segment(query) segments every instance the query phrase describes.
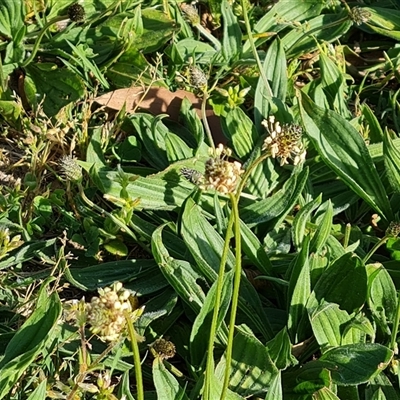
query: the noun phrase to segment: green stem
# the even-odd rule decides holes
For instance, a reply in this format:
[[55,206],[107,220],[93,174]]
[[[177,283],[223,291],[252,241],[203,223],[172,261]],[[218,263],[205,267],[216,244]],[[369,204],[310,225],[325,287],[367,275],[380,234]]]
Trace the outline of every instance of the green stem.
[[232,213],[234,216],[234,221],[235,225],[234,229],[235,247],[235,266],[233,290],[231,306],[231,312],[229,325],[228,340],[226,352],[226,361],[224,379],[220,400],[224,400],[228,389],[230,374],[230,369],[232,358],[233,343],[235,328],[235,322],[239,299],[239,293],[242,269],[241,266],[241,244],[240,223],[238,205],[238,201],[235,194],[230,194],[230,198],[232,205]]
[[214,400],[210,397],[211,393],[211,377],[214,376],[213,363],[213,352],[216,333],[217,330],[218,314],[220,306],[225,267],[227,260],[229,251],[229,247],[234,219],[234,214],[231,212],[228,224],[225,239],[224,246],[219,268],[219,272],[217,280],[217,284],[213,314],[213,316],[210,331],[208,347],[206,368],[204,388],[203,398],[206,400]]
[[365,265],[368,261],[377,250],[379,247],[386,243],[390,236],[385,236],[379,240],[367,254],[364,258],[363,261],[363,262]]
[[397,344],[396,340],[398,332],[400,320],[400,296],[398,291],[397,301],[397,305],[395,317],[393,325],[393,328],[391,338],[390,348],[393,350],[397,350]]
[[137,341],[136,333],[131,319],[127,312],[125,316],[126,320],[129,334],[131,340],[133,355],[135,375],[137,392],[137,400],[144,400],[144,394],[143,383],[141,363],[140,356],[139,347]]
[[43,38],[50,26],[57,22],[62,21],[69,18],[68,17],[68,16],[63,15],[65,16],[60,16],[53,19],[46,24],[44,26],[40,32],[39,35],[36,40],[30,56],[23,62],[21,66],[24,67],[28,66],[34,59],[36,55],[39,48],[41,42]]
[[210,145],[215,152],[215,146],[213,138],[208,122],[206,114],[206,106],[209,95],[207,90],[206,89],[203,93],[203,97],[201,107],[201,112],[204,128]]
[[273,93],[268,81],[260,59],[258,55],[256,47],[254,42],[253,35],[251,29],[249,18],[248,19],[247,7],[245,3],[245,0],[241,0],[241,5],[243,12],[244,20],[249,42],[251,48],[259,70],[260,71],[260,75],[268,92],[270,97],[273,97]]

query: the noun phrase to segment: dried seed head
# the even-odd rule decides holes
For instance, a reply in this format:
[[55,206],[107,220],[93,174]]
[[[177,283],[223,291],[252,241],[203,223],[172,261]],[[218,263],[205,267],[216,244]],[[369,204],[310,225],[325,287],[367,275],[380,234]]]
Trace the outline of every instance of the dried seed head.
[[77,22],[81,22],[84,20],[85,16],[85,11],[83,7],[78,3],[73,3],[68,9],[68,16],[71,21]]
[[286,124],[282,126],[276,121],[274,116],[270,116],[268,120],[264,120],[262,124],[268,131],[269,135],[265,140],[262,149],[270,154],[271,157],[280,159],[280,165],[288,164],[288,158],[292,159],[294,165],[304,162],[306,155],[306,150],[305,150],[301,140],[302,135],[302,131],[301,127],[295,124]]
[[200,184],[202,182],[203,178],[203,174],[196,170],[184,167],[180,169],[180,171],[183,177],[192,183],[196,185]]
[[155,353],[156,353],[163,359],[168,359],[174,357],[176,353],[176,349],[174,344],[170,341],[160,338],[155,341],[151,346]]
[[185,3],[183,3],[180,5],[181,9],[189,21],[193,26],[201,24],[200,23],[200,18],[197,9],[193,6],[189,4]]
[[113,286],[98,290],[99,297],[93,297],[90,303],[86,305],[87,321],[91,326],[92,333],[97,334],[103,341],[114,341],[120,338],[125,333],[126,323],[126,317],[129,316],[138,319],[141,313],[137,313],[133,316],[133,309],[129,291],[123,289],[121,283],[117,281]]
[[203,91],[207,88],[208,80],[206,75],[202,70],[195,66],[191,65],[189,68],[189,81],[190,85],[197,89],[203,90]]
[[215,155],[206,161],[205,168],[204,183],[200,186],[204,189],[208,190],[213,189],[225,194],[229,193],[233,193],[236,189],[241,174],[244,172],[240,163],[236,161],[232,162],[226,160],[232,153],[230,149],[225,148],[221,143],[215,151]]
[[62,174],[67,181],[76,182],[80,181],[82,178],[82,170],[81,166],[77,163],[77,159],[72,157],[72,156],[67,155],[69,156],[63,156],[60,161],[59,164],[60,173]]
[[395,237],[399,236],[400,232],[400,221],[391,221],[387,229],[386,230],[385,235],[388,236]]
[[353,20],[356,25],[360,25],[368,22],[371,16],[370,12],[360,7],[353,7],[351,10],[350,14],[350,18]]

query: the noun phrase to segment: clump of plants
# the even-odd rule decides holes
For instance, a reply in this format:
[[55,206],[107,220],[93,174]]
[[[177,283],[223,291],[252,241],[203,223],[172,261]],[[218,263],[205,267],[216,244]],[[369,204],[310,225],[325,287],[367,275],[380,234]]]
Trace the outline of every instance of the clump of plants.
[[341,1],[204,1],[197,4],[181,1],[63,1],[32,2],[4,0],[0,10],[0,398],[21,399],[218,399],[291,400],[306,399],[353,400],[396,399],[400,396],[398,349],[400,313],[399,291],[400,241],[400,148],[398,110],[400,6],[392,0],[352,4]]

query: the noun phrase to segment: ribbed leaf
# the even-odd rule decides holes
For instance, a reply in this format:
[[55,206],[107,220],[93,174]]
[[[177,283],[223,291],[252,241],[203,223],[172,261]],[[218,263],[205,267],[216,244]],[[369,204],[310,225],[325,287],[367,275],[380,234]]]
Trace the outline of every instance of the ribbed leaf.
[[309,316],[314,335],[320,347],[323,351],[331,347],[336,347],[347,344],[359,343],[362,337],[362,334],[360,330],[353,328],[344,333],[344,327],[351,322],[351,318],[347,312],[343,310],[340,310],[338,305],[333,303],[324,303],[314,309],[309,309]]
[[322,52],[319,59],[321,70],[321,85],[326,95],[332,109],[340,114],[343,118],[350,118],[351,114],[346,104],[345,99],[346,91],[347,87],[345,78],[343,73],[331,59]]
[[386,173],[388,177],[390,185],[394,192],[400,193],[400,152],[398,148],[394,144],[393,140],[390,136],[388,131],[386,129],[383,136],[383,151],[384,161]]
[[386,192],[386,190],[369,154],[367,146],[361,136],[351,124],[336,113],[332,111],[323,109],[319,107],[306,95],[302,93],[300,111],[307,134],[323,160],[349,187],[369,204],[374,209],[388,220],[393,220],[393,213]]
[[153,232],[152,248],[153,254],[156,261],[159,265],[161,271],[166,279],[178,294],[197,314],[203,306],[205,297],[203,290],[196,282],[200,277],[194,270],[188,262],[181,260],[176,260],[171,257],[163,243],[162,235],[162,231],[165,225],[162,225]]
[[275,39],[268,50],[263,65],[263,70],[266,78],[269,84],[268,88],[264,81],[263,76],[259,77],[256,90],[254,102],[254,118],[256,127],[259,127],[262,120],[267,119],[271,111],[271,106],[278,101],[283,109],[286,97],[287,85],[287,68],[286,57],[283,48],[279,39]]
[[237,107],[231,110],[230,110],[225,119],[220,120],[225,135],[232,141],[232,145],[235,152],[241,159],[246,160],[250,154],[254,149],[259,135],[252,121],[241,108]]
[[152,368],[154,384],[156,389],[157,395],[157,400],[187,400],[188,398],[183,388],[181,388],[176,378],[167,370],[162,361],[159,357],[156,357],[153,362],[153,368]]
[[369,284],[368,291],[368,301],[369,307],[377,322],[381,326],[382,330],[388,334],[390,334],[391,330],[388,324],[391,324],[395,317],[397,302],[398,300],[395,286],[391,277],[386,269],[380,264],[372,264],[367,266]]
[[297,213],[293,222],[293,241],[298,250],[302,245],[304,237],[306,234],[306,226],[307,222],[309,222],[311,214],[315,208],[316,209],[321,203],[322,195],[321,193],[317,198],[304,205]]
[[[349,313],[356,311],[363,305],[366,299],[367,291],[367,276],[365,267],[360,259],[351,253],[346,253],[332,264],[329,268],[325,269],[314,288],[307,306],[312,309],[323,301],[339,304],[341,309],[345,310]],[[351,292],[351,296],[347,295]]]
[[[230,378],[229,383],[229,388],[244,397],[258,393],[266,392],[272,379],[278,371],[272,360],[265,346],[247,329],[239,327],[238,332],[234,339]],[[227,360],[223,357],[217,367],[215,372],[216,376],[222,378]]]
[[0,368],[1,372],[0,379],[0,399],[9,394],[12,387],[24,372],[34,361],[39,354],[45,350],[50,335],[49,334],[56,326],[61,313],[61,303],[56,291],[48,297],[47,290],[47,285],[43,284],[37,304],[37,308],[28,319],[20,328],[10,341],[0,362]]
[[237,59],[240,55],[242,46],[242,33],[236,17],[233,12],[231,4],[227,0],[223,0],[221,6],[221,11],[223,19],[223,28],[222,47],[222,51],[226,62],[232,61]]
[[290,279],[288,293],[288,302],[290,305],[289,310],[288,329],[292,339],[297,341],[297,339],[301,340],[303,338],[297,338],[297,334],[299,331],[303,331],[303,327],[299,326],[302,319],[306,314],[306,304],[311,293],[310,280],[310,273],[308,257],[309,251],[309,240],[307,239],[303,241],[303,246],[294,263]]
[[244,207],[241,211],[241,217],[244,222],[249,225],[255,225],[277,218],[276,226],[278,226],[295,204],[305,185],[308,175],[308,168],[300,172],[294,173],[284,184],[283,188],[270,197],[261,201],[255,202],[248,206]]
[[319,252],[325,244],[331,232],[333,216],[333,210],[332,203],[328,200],[328,207],[323,216],[320,222],[318,223],[318,227],[313,236],[310,245],[310,252]]
[[[221,260],[221,255],[223,251],[224,241],[202,214],[199,207],[193,200],[189,198],[186,203],[182,218],[182,222],[181,233],[192,255],[196,261],[198,268],[198,272],[202,274],[209,282],[214,282],[217,278],[217,274]],[[258,295],[255,289],[250,283],[247,278],[243,274],[241,281],[239,303],[239,309],[244,312],[249,319],[254,323],[267,340],[271,339],[273,335],[272,330]],[[233,269],[235,262],[235,258],[230,250],[227,259],[227,269]]]
[[283,395],[281,377],[281,373],[279,370],[278,374],[271,379],[270,387],[269,387],[265,400],[283,400]]
[[[207,294],[204,304],[200,312],[194,321],[190,337],[190,353],[192,365],[199,366],[204,359],[204,355],[207,353],[209,334],[211,327],[213,312],[215,304],[215,299],[217,286],[217,282],[216,280]],[[232,270],[225,274],[222,290],[220,307],[218,311],[217,330],[223,321],[229,308],[232,292],[232,286],[233,270]]]
[[301,27],[296,27],[293,29],[282,38],[282,43],[288,58],[295,58],[302,54],[312,52],[318,48],[318,43],[331,42],[337,39],[347,32],[353,25],[352,21],[348,18],[346,13],[326,14],[319,15],[319,12],[315,18],[308,19]]
[[[320,14],[321,11],[324,6],[324,2],[320,0],[310,0],[305,2],[293,2],[281,1],[275,4],[257,23],[254,28],[254,33],[274,32],[278,32],[283,29],[287,28],[287,21],[295,21],[299,22],[304,20],[308,20]],[[244,44],[243,53],[245,54],[252,50],[251,49],[248,39]],[[257,46],[266,41],[266,38],[258,38],[255,42]]]
[[388,348],[379,344],[369,343],[363,343],[361,344],[352,344],[334,348],[328,351],[318,360],[318,364],[330,369],[332,376],[334,382],[339,385],[356,385],[367,382],[371,378],[385,369],[393,356],[393,352]]

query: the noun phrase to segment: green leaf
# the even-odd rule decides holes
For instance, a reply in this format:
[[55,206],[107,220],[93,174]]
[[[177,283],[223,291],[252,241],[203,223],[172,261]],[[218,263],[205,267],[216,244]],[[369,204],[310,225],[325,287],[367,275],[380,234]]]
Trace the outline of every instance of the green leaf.
[[122,396],[120,397],[125,396],[126,399],[129,400],[135,400],[131,392],[131,389],[129,375],[130,371],[125,371],[123,374],[120,386],[119,387],[119,394]]
[[398,301],[396,288],[391,277],[386,269],[380,264],[371,264],[367,266],[369,284],[368,291],[368,305],[377,322],[381,327],[385,333],[390,334],[389,324],[391,325],[394,320]]
[[[281,1],[277,3],[260,19],[254,27],[254,33],[277,32],[287,28],[287,21],[295,21],[300,22],[303,20],[309,20],[315,16],[319,16],[324,6],[324,1],[316,0],[310,0],[305,2],[283,2]],[[243,54],[247,54],[252,50],[248,39],[243,46]],[[268,39],[263,38],[259,38],[255,40],[256,47]]]
[[157,393],[157,400],[189,400],[183,388],[181,388],[177,380],[165,367],[160,357],[156,357],[153,362],[152,373],[153,371],[153,379],[154,383]]
[[318,197],[306,204],[299,210],[294,219],[293,224],[292,232],[293,237],[293,241],[297,249],[301,249],[304,238],[306,234],[306,226],[310,219],[311,214],[321,203],[322,197],[322,193]]
[[180,160],[184,160],[193,157],[193,150],[178,136],[174,134],[168,133],[165,138],[165,142],[166,152],[169,162],[175,162]]
[[57,239],[56,238],[44,241],[34,242],[27,242],[22,246],[14,250],[7,258],[0,261],[0,270],[7,268],[11,268],[13,266],[30,260],[35,257],[41,257],[41,251],[53,247]]
[[265,400],[283,400],[283,395],[281,377],[281,372],[279,371],[277,375],[273,377],[272,377],[270,385],[268,389],[267,396],[266,394]]
[[346,81],[343,73],[331,59],[322,52],[319,59],[321,71],[321,85],[327,97],[331,108],[343,117],[346,118],[350,118],[351,114],[346,104],[345,100],[347,89]]
[[195,40],[191,38],[180,40],[180,41],[170,47],[166,49],[166,53],[178,64],[177,60],[172,57],[172,51],[176,52],[175,58],[179,58],[180,64],[189,63],[189,59],[193,57],[196,61],[196,64],[210,64],[212,60],[216,54],[216,50],[212,46],[207,43]]
[[[193,324],[190,337],[190,355],[193,366],[199,366],[204,359],[204,357],[207,352],[209,336],[215,304],[215,300],[217,285],[217,281],[215,281],[207,294],[204,304],[200,312],[197,316]],[[221,295],[221,300],[220,307],[218,311],[217,331],[223,322],[230,305],[232,293],[233,270],[232,270],[225,274]]]
[[139,50],[143,50],[144,53],[151,53],[157,50],[169,41],[178,28],[173,20],[169,19],[163,11],[152,8],[146,8],[142,10],[143,33],[135,39],[133,46]]
[[361,107],[362,114],[368,124],[369,130],[370,144],[379,143],[383,142],[384,134],[379,121],[375,114],[368,105],[367,103],[363,103]]
[[227,0],[223,0],[221,4],[221,11],[223,19],[222,52],[224,56],[226,62],[235,61],[240,56],[242,45],[242,33],[236,17],[233,12],[231,4]]
[[109,262],[82,268],[76,267],[69,267],[66,271],[66,277],[68,281],[77,287],[83,290],[93,291],[101,287],[108,286],[117,281],[125,282],[138,279],[142,274],[148,271],[150,275],[157,279],[161,279],[160,283],[164,282],[164,287],[166,283],[160,274],[157,274],[157,264],[154,260],[144,259],[132,259],[130,260],[122,260]]
[[374,376],[378,374],[385,369],[393,356],[393,352],[388,348],[379,344],[371,343],[362,343],[360,344],[352,344],[334,348],[323,354],[317,362],[319,364],[331,371],[333,381],[339,385],[356,385],[367,382]]
[[[287,71],[287,65],[285,53],[281,42],[279,38],[276,38],[271,44],[268,49],[263,66],[268,80],[270,83],[273,95],[275,97],[279,99],[284,103],[286,99],[287,86],[288,82]],[[264,95],[266,94],[264,91]]]
[[[224,241],[222,238],[200,212],[200,207],[190,198],[187,199],[182,217],[181,233],[184,240],[198,266],[198,272],[202,274],[209,282],[214,282],[217,278],[224,245]],[[271,327],[256,291],[245,276],[241,276],[241,282],[239,302],[239,307],[254,324],[267,340],[273,336]],[[233,269],[235,262],[235,258],[230,250],[227,259],[227,269]]]
[[96,64],[89,59],[87,55],[86,46],[82,44],[76,46],[67,40],[66,41],[73,51],[71,58],[73,60],[87,72],[91,72],[98,81],[107,89],[109,88],[109,85],[100,71]]
[[400,11],[392,9],[387,9],[379,7],[360,7],[360,11],[365,13],[369,16],[365,24],[368,28],[375,32],[388,37],[392,38],[396,40],[400,40]]
[[352,125],[336,113],[332,111],[323,109],[319,107],[306,95],[302,93],[300,112],[308,136],[324,162],[356,193],[370,205],[374,209],[388,220],[393,220],[393,213],[386,192],[386,190],[378,173],[364,141],[361,136]]
[[340,400],[340,399],[333,391],[326,387],[324,387],[314,393],[312,399],[315,400]]
[[[266,348],[254,335],[247,327],[239,327],[238,332],[234,339],[229,384],[230,389],[244,397],[259,393],[266,392],[269,386],[271,381],[278,371],[271,358]],[[215,375],[221,379],[223,379],[226,363],[225,356],[216,367]],[[247,371],[251,371],[250,375]]]
[[28,400],[45,400],[47,397],[47,379],[46,379],[41,382],[40,383],[29,396],[27,399]]
[[277,192],[269,198],[254,202],[248,206],[242,208],[241,215],[242,220],[248,225],[256,225],[276,218],[280,221],[275,224],[277,227],[285,217],[287,212],[292,209],[301,193],[307,180],[308,174],[308,169],[304,169],[306,170],[294,172],[290,178],[285,183],[282,189]]
[[205,135],[203,126],[201,121],[198,115],[195,110],[191,107],[192,105],[190,101],[185,97],[182,101],[180,112],[180,119],[183,125],[188,128],[195,139],[197,144],[197,149],[197,153],[204,142]]
[[254,100],[254,114],[255,124],[258,130],[262,120],[267,118],[272,113],[271,109],[276,107],[276,103],[280,101],[280,107],[285,108],[284,103],[286,98],[287,84],[287,69],[286,57],[283,48],[279,39],[275,39],[272,43],[267,52],[263,65],[263,70],[266,78],[269,84],[269,88],[266,86],[262,75],[259,77]]
[[205,298],[203,290],[196,282],[201,276],[197,273],[187,261],[181,260],[176,260],[169,255],[168,251],[164,245],[162,237],[162,231],[166,225],[165,223],[155,230],[152,236],[152,250],[154,257],[166,279],[182,299],[185,302],[198,314],[203,306]]
[[374,394],[380,390],[384,394],[383,400],[398,400],[398,394],[394,388],[393,384],[383,371],[375,376],[370,380],[369,384],[366,389],[366,394],[365,398],[370,399],[370,395]]
[[143,143],[147,160],[151,165],[160,170],[165,168],[172,162],[193,157],[193,151],[186,144],[183,140],[173,133],[163,124],[161,120],[163,116],[161,115],[154,117],[148,114],[135,113],[128,119],[124,125],[125,129],[131,130],[131,125]]
[[[345,310],[349,313],[359,310],[363,305],[366,299],[367,291],[367,276],[365,267],[359,257],[355,256],[351,253],[346,253],[337,260],[323,272],[312,293],[309,301],[307,307],[312,308],[323,301],[335,303],[339,305],[341,309]],[[351,292],[351,296],[347,295]]]
[[87,162],[92,164],[97,168],[105,167],[106,163],[104,155],[104,150],[102,146],[103,127],[95,127],[90,129],[90,140],[88,146],[87,145],[86,160]]
[[344,328],[351,322],[351,318],[345,310],[340,310],[338,304],[325,302],[316,308],[308,309],[310,321],[314,335],[320,347],[323,352],[327,349],[347,344],[359,343],[363,337],[360,330],[353,328],[348,329],[346,333]]
[[255,127],[251,120],[240,107],[236,107],[228,112],[226,118],[221,119],[222,128],[225,135],[232,141],[232,145],[235,152],[242,160],[246,160],[254,149],[257,142],[258,136],[259,136]]
[[314,393],[325,387],[331,387],[331,379],[330,372],[322,366],[313,362],[305,364],[302,368],[283,374],[282,377],[282,385],[284,393],[284,399],[295,400],[311,400]]
[[[223,239],[214,229],[201,213],[199,206],[190,198],[188,198],[185,205],[182,216],[181,229],[182,236],[186,244],[197,263],[199,272],[206,277],[209,282],[215,282],[219,269],[224,243]],[[235,259],[233,253],[229,250],[227,260],[227,266],[232,269],[235,264]]]
[[22,105],[18,104],[14,101],[2,100],[0,100],[0,112],[2,116],[7,122],[14,123],[17,121],[21,114],[22,110]]
[[318,222],[318,227],[313,236],[310,245],[310,252],[314,252],[316,253],[322,250],[323,246],[325,246],[327,240],[331,232],[333,216],[333,209],[331,201],[329,199],[327,209],[324,214],[322,219]]
[[105,76],[110,80],[113,85],[118,88],[126,88],[136,85],[139,77],[143,85],[149,86],[153,83],[149,73],[150,65],[147,61],[142,53],[132,47],[125,51],[117,62],[113,63],[105,72]]
[[393,191],[400,194],[400,151],[396,147],[393,140],[390,135],[387,129],[386,129],[383,135],[383,152],[385,168],[386,173],[390,184]]
[[43,109],[47,116],[55,116],[62,108],[71,103],[78,101],[85,94],[85,88],[82,80],[74,73],[64,68],[59,68],[56,64],[46,63],[39,63],[35,65],[31,64],[26,67],[25,87],[25,91],[28,101],[35,109],[41,104],[43,104]]
[[[158,319],[163,317],[164,321],[173,311],[177,305],[179,301],[178,296],[172,288],[168,287],[168,288],[157,295],[152,296],[151,299],[146,301],[144,311],[139,320],[135,324],[136,329],[139,333],[144,335],[147,328],[152,322]],[[128,287],[128,285],[124,285],[124,287]],[[181,313],[179,310],[179,315]]]
[[270,260],[262,244],[257,237],[245,223],[241,220],[241,227],[240,225],[242,245],[243,250],[246,255],[263,274],[270,276],[274,276],[273,268]]
[[53,329],[57,326],[57,322],[61,314],[61,303],[56,292],[48,296],[47,291],[47,284],[43,284],[37,303],[36,309],[24,324],[19,329],[10,341],[0,362],[0,368],[2,372],[0,378],[0,399],[10,393],[10,390],[24,372],[34,361],[41,352],[45,351],[48,340]]
[[296,342],[305,338],[299,337],[306,327],[302,326],[301,321],[306,315],[306,304],[311,292],[310,281],[310,273],[308,257],[309,251],[309,240],[307,239],[303,241],[301,251],[296,258],[293,267],[289,282],[288,297],[289,310],[288,325],[288,330],[291,337]]
[[[129,196],[133,199],[141,199],[137,208],[157,210],[173,210],[182,205],[182,204],[196,186],[181,176],[181,169],[184,167],[194,169],[200,172],[204,172],[206,157],[201,157],[192,159],[176,162],[163,171],[157,174],[137,178],[137,175],[126,173],[132,178],[126,189]],[[108,171],[104,169],[98,171],[99,182],[96,186],[106,195],[116,198],[120,198],[122,186],[119,181],[119,176],[117,171]],[[212,204],[212,197],[206,194],[201,197],[204,201],[203,206],[206,207],[208,198],[210,204]],[[88,165],[83,165],[85,169],[88,169]]]
[[322,14],[318,13],[314,18],[308,19],[300,26],[296,26],[282,38],[282,44],[285,50],[287,57],[292,59],[298,57],[303,54],[310,53],[319,48],[318,47],[319,43],[330,43],[342,36],[353,26],[353,22],[347,17],[347,12],[338,13],[332,14]]
[[270,355],[272,360],[274,360],[274,363],[279,370],[283,370],[291,366],[298,364],[297,360],[292,354],[292,344],[286,327],[281,330],[278,333],[272,340],[268,342],[266,346]]
[[15,36],[18,31],[24,26],[25,14],[25,6],[26,2],[22,0],[2,0],[0,16],[0,34],[9,38],[10,39],[15,40]]

